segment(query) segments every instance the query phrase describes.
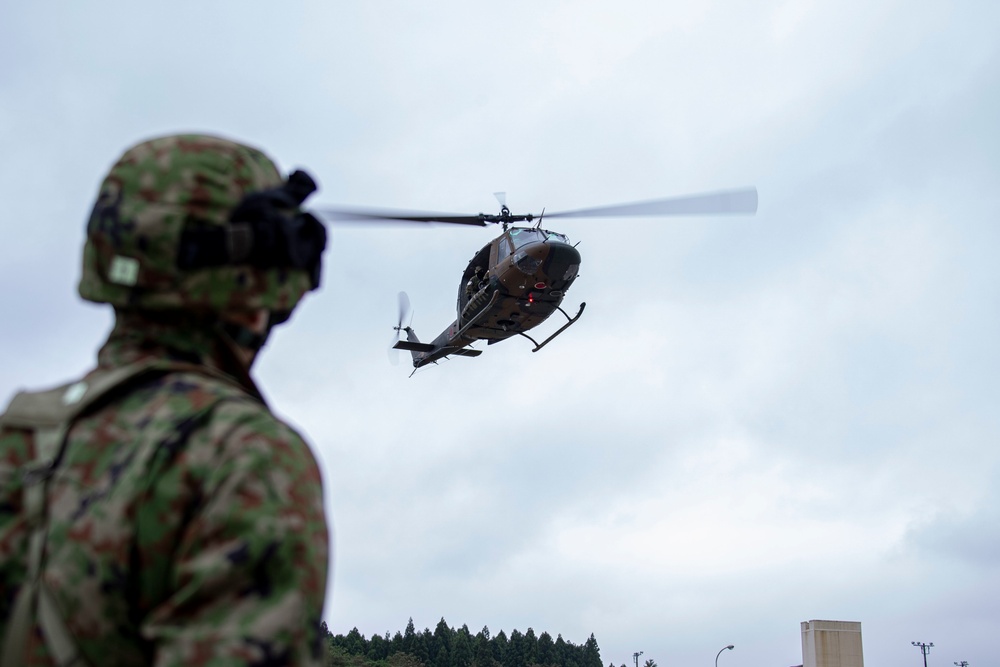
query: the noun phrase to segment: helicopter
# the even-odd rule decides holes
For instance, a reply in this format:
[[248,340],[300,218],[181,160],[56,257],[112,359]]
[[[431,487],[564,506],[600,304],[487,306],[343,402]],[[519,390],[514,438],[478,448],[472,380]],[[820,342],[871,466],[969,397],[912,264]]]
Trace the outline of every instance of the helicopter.
[[[581,259],[577,246],[565,234],[542,228],[542,221],[557,218],[598,218],[636,216],[754,214],[757,208],[757,190],[751,187],[682,197],[676,197],[546,214],[512,214],[506,203],[506,193],[494,193],[501,207],[498,214],[459,214],[352,208],[328,208],[319,212],[330,219],[356,222],[387,221],[433,224],[438,223],[477,226],[502,225],[502,233],[473,255],[462,275],[458,290],[455,320],[430,342],[421,342],[409,324],[403,324],[411,310],[406,292],[400,292],[398,321],[394,327],[396,337],[392,349],[410,351],[415,370],[451,356],[477,357],[483,352],[469,346],[481,339],[490,345],[521,335],[533,344],[532,352],[537,352],[579,320],[587,304],[582,302],[572,317],[561,306],[567,292],[578,276]],[[567,320],[540,343],[527,333],[546,320],[558,310]]]

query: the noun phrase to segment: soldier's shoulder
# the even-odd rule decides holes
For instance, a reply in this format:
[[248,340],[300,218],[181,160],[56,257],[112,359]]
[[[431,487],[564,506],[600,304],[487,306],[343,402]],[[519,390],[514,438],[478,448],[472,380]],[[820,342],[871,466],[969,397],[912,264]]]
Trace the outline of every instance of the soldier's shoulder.
[[266,409],[261,402],[253,397],[246,388],[241,386],[235,381],[219,373],[189,369],[175,370],[165,373],[155,385],[160,390],[176,395],[198,396],[202,395],[233,400],[245,399],[249,402],[255,403]]
[[255,490],[245,491],[266,505],[265,498],[281,505],[289,503],[303,511],[322,513],[322,476],[317,455],[310,445],[295,429],[262,405],[236,401],[225,401],[218,404],[204,423],[192,433],[187,445],[187,464],[200,467],[208,479],[241,479]]
[[209,408],[195,436],[196,441],[226,443],[226,447],[250,456],[255,452],[263,453],[271,460],[284,455],[292,459],[306,458],[310,460],[314,458],[305,438],[292,426],[272,412],[268,406],[239,387],[217,377],[186,372],[173,374],[165,378],[159,393],[169,396],[170,404],[180,410],[190,410],[202,407]]
[[0,413],[0,427],[17,428],[29,428],[37,426],[39,422],[47,422],[57,420],[61,417],[63,412],[72,401],[82,395],[80,381],[71,381],[46,389],[32,390],[22,389],[14,394]]
[[218,376],[188,371],[171,373],[164,377],[154,392],[167,398],[169,405],[181,409],[211,408],[210,421],[215,430],[236,432],[230,435],[253,436],[257,438],[304,441],[302,435],[286,422],[274,414],[266,404],[238,384]]
[[212,414],[210,428],[219,436],[238,443],[238,447],[255,449],[255,442],[272,451],[288,450],[289,454],[296,451],[309,449],[305,438],[292,426],[272,412],[264,405],[255,401],[221,401]]
[[235,381],[216,374],[185,369],[153,374],[140,380],[134,385],[120,388],[118,395],[107,407],[107,413],[116,417],[126,417],[130,415],[144,423],[146,419],[174,421],[188,416],[202,420],[206,414],[213,413],[221,404],[238,404],[244,414],[268,414],[269,410],[260,400]]
[[258,475],[281,475],[284,471],[315,478],[318,465],[315,453],[298,431],[270,411],[267,405],[226,379],[203,373],[183,371],[169,373],[144,386],[112,407],[113,415],[109,415],[127,428],[153,429],[158,433],[170,433],[169,439],[183,441],[184,465],[210,475],[213,470],[221,474],[237,469],[255,470]]

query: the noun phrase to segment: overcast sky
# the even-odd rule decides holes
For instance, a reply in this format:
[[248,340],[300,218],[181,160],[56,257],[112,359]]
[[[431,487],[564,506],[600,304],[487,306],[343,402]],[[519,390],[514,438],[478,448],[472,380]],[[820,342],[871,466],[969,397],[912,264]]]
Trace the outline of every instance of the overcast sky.
[[556,632],[578,645],[595,633],[604,663],[630,663],[635,650],[665,666],[710,664],[721,646],[723,667],[784,667],[801,663],[799,622],[812,619],[861,621],[868,665],[920,665],[911,641],[935,642],[929,665],[994,664],[1000,615],[1000,316],[1000,39],[1000,5],[986,0],[881,0],[405,2],[54,2],[6,3],[0,14],[0,269],[0,402],[20,388],[57,384],[86,371],[111,324],[109,309],[81,303],[75,293],[84,223],[103,173],[127,146],[156,134],[193,130],[218,133],[263,147],[286,169],[306,166],[323,186],[314,203],[493,213],[501,189],[514,212],[555,211],[753,185],[761,196],[757,216],[618,220],[566,220],[555,227],[578,242],[584,263],[565,307],[589,304],[580,322],[536,355],[522,338],[408,376],[409,365],[387,363],[398,290],[409,292],[417,334],[430,339],[453,320],[455,295],[465,263],[496,233],[492,228],[332,228],[322,287],[274,337],[255,371],[274,410],[306,434],[323,466],[336,549],[325,616],[335,632],[382,633],[437,624]]

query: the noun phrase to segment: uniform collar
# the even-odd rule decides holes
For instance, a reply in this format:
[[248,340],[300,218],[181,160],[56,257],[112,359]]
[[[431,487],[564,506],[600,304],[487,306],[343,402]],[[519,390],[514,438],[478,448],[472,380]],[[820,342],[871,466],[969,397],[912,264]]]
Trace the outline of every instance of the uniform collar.
[[152,359],[165,359],[204,366],[228,376],[237,386],[264,403],[263,397],[244,364],[239,361],[232,348],[233,342],[221,332],[216,322],[182,313],[154,313],[116,309],[116,321],[108,339],[98,353],[98,368],[110,368]]

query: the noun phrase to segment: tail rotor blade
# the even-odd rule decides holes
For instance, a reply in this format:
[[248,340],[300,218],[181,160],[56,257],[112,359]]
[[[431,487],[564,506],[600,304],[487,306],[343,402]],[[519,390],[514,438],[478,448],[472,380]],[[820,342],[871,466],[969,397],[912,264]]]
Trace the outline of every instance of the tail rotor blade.
[[412,318],[412,312],[409,299],[406,293],[401,291],[398,295],[398,313],[397,324],[394,328],[395,332],[394,336],[390,343],[388,351],[389,362],[394,366],[398,365],[399,359],[399,351],[393,346],[401,339],[402,333],[409,325],[408,322],[405,328],[403,322],[408,318]]
[[405,292],[401,291],[398,295],[399,308],[398,309],[398,316],[397,331],[402,330],[404,320],[409,316],[411,309],[410,302],[408,296]]

